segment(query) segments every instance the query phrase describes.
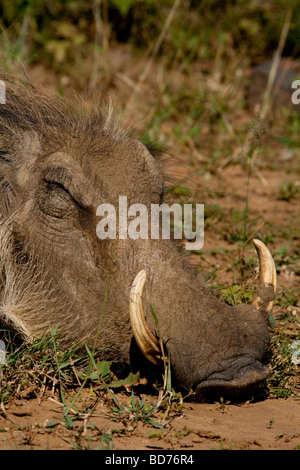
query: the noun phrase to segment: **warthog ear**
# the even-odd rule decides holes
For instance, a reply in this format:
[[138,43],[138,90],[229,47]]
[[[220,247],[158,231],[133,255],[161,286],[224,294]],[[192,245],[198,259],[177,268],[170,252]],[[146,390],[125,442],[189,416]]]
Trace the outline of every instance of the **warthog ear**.
[[40,146],[38,136],[36,132],[18,130],[10,128],[0,117],[0,215],[8,216],[15,209],[17,196],[18,192],[24,188],[32,170],[34,164],[39,153]]

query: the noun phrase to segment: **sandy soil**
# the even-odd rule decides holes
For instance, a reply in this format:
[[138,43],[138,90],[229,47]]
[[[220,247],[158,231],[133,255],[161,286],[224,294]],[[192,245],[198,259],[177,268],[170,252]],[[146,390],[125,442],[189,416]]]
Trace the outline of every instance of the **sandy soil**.
[[38,404],[37,399],[19,401],[8,409],[6,419],[0,417],[0,449],[48,449],[52,450],[75,449],[94,449],[107,448],[110,442],[114,450],[173,450],[188,451],[221,449],[228,450],[295,450],[300,444],[300,401],[296,399],[269,399],[261,402],[231,405],[188,403],[178,415],[174,415],[164,431],[138,421],[137,425],[124,427],[123,423],[115,423],[108,418],[108,406],[99,403],[91,414],[81,415],[81,419],[75,420],[73,429],[68,429],[62,418],[61,405],[50,397]]

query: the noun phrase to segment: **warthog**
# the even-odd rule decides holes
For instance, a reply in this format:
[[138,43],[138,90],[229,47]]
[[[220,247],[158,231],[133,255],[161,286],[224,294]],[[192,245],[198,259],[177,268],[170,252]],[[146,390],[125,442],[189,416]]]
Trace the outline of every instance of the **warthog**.
[[[166,353],[171,364],[172,376],[180,386],[194,390],[196,398],[202,399],[214,391],[222,396],[248,393],[268,376],[269,370],[263,363],[269,344],[268,314],[271,310],[276,288],[276,276],[273,259],[265,245],[260,240],[254,240],[260,263],[260,288],[253,304],[230,306],[213,295],[185,263],[182,254],[171,240],[132,239],[100,240],[96,235],[97,207],[104,202],[117,206],[119,195],[127,195],[128,204],[139,203],[149,207],[162,201],[164,186],[158,161],[142,143],[126,133],[116,123],[109,109],[88,112],[82,107],[74,107],[62,100],[47,97],[30,84],[2,74],[0,78],[6,84],[6,103],[0,105],[0,263],[0,323],[25,338],[34,338],[48,328],[57,326],[61,346],[66,347],[85,338],[97,338],[97,348],[103,352],[103,356],[117,362],[120,368],[127,370],[135,364],[139,355],[159,369]],[[156,310],[157,323],[152,317],[151,306]],[[157,324],[163,341],[158,341]]]

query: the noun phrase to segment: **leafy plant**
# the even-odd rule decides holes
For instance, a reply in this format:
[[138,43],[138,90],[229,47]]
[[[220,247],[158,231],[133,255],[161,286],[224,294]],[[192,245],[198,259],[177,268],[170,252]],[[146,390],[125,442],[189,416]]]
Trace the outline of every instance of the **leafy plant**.
[[243,286],[239,285],[235,285],[221,289],[222,296],[225,301],[229,304],[232,305],[236,305],[243,302],[248,302],[252,300],[253,295],[252,291],[246,290]]
[[297,372],[295,372],[296,366],[292,363],[291,359],[293,351],[291,347],[291,342],[288,336],[282,332],[279,332],[279,334],[273,338],[272,347],[273,352],[271,360],[272,373],[266,381],[269,389],[269,393],[278,397],[286,398],[294,394],[300,394],[300,386],[297,380]]
[[114,402],[114,405],[111,407],[110,416],[113,421],[121,421],[128,427],[133,430],[137,424],[138,421],[142,421],[143,423],[148,424],[155,427],[155,428],[164,429],[162,425],[153,419],[153,415],[157,412],[158,408],[156,405],[151,405],[147,404],[144,398],[140,399],[136,398],[132,391],[128,405],[121,405],[117,397],[114,393],[110,392]]

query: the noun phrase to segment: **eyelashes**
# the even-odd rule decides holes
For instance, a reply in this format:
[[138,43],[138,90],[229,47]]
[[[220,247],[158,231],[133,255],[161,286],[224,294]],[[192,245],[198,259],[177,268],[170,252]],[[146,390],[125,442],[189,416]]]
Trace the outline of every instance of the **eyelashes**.
[[55,218],[62,219],[68,217],[72,215],[75,209],[76,203],[68,190],[60,183],[54,181],[50,181],[44,180],[46,185],[39,195],[39,205],[44,214]]
[[44,181],[46,182],[47,188],[49,192],[51,192],[55,191],[59,192],[63,195],[67,196],[72,199],[74,199],[73,198],[68,190],[60,183],[55,181],[47,180],[45,179]]

